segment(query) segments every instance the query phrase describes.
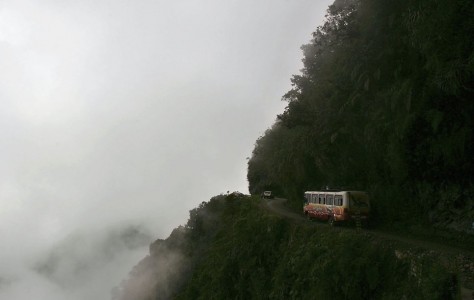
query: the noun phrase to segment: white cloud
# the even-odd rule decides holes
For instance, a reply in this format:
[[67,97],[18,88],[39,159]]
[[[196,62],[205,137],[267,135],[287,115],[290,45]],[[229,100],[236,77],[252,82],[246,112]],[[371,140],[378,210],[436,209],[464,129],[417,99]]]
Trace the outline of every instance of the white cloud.
[[[329,1],[216,1],[143,1],[113,0],[60,1],[4,0],[0,5],[0,176],[0,238],[7,248],[0,253],[0,264],[9,266],[0,270],[0,298],[25,299],[30,292],[43,299],[64,299],[67,291],[34,271],[31,266],[73,232],[88,232],[85,243],[99,244],[106,231],[125,225],[142,225],[158,237],[164,238],[175,227],[186,222],[189,210],[218,193],[237,190],[247,192],[246,157],[250,155],[256,138],[271,124],[285,106],[279,99],[290,87],[290,77],[301,67],[299,46],[310,39],[311,33],[322,20]],[[90,283],[72,293],[78,297],[100,292]],[[123,260],[131,263],[147,249],[122,252]],[[104,276],[100,271],[90,269],[92,279]],[[122,265],[120,271],[125,273],[129,265]],[[112,269],[114,261],[103,266]],[[112,287],[104,286],[101,295]],[[29,282],[34,288],[24,289]]]

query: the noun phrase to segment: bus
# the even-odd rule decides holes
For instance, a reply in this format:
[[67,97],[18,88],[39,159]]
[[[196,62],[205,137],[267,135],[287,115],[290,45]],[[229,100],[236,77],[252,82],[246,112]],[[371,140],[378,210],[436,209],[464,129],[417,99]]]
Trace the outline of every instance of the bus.
[[308,191],[304,193],[305,201],[303,208],[303,212],[308,219],[316,219],[326,221],[332,226],[336,224],[353,222],[366,225],[368,221],[370,212],[370,203],[368,194],[363,191],[328,190],[327,190],[321,191]]

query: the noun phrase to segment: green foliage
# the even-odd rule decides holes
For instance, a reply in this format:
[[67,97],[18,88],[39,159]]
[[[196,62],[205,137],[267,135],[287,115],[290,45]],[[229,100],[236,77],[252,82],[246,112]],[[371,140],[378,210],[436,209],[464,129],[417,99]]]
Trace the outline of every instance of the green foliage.
[[[473,193],[474,145],[473,118],[474,100],[474,2],[468,0],[448,1],[415,0],[405,1],[346,0],[336,2],[329,8],[326,23],[317,28],[310,43],[302,46],[304,69],[291,80],[293,87],[283,98],[289,103],[274,126],[258,140],[248,166],[249,191],[256,194],[265,189],[278,190],[298,206],[302,205],[302,191],[323,186],[347,186],[367,190],[372,194],[378,221],[384,223],[398,221],[436,224],[442,226],[458,222],[458,230],[467,230],[463,224],[470,220],[468,215],[435,212],[436,218],[426,211],[448,206],[450,199],[459,199]],[[468,210],[474,202],[473,198],[457,201],[459,210]]]
[[189,280],[181,291],[177,294],[176,299],[401,299],[405,296],[411,299],[453,299],[451,277],[444,267],[440,266],[435,258],[424,252],[406,252],[396,255],[399,251],[389,244],[384,244],[369,237],[349,231],[339,231],[326,227],[310,227],[292,224],[273,216],[264,214],[258,206],[258,200],[247,198],[227,199],[217,233],[199,259]]
[[150,247],[150,255],[144,258],[132,271],[129,278],[118,288],[114,290],[114,300],[180,299],[332,299],[455,299],[458,284],[457,277],[440,264],[440,259],[429,252],[397,246],[354,231],[322,226],[316,227],[293,223],[270,214],[261,208],[259,197],[232,195],[219,195],[191,210],[187,225],[176,228],[166,240],[157,240]]

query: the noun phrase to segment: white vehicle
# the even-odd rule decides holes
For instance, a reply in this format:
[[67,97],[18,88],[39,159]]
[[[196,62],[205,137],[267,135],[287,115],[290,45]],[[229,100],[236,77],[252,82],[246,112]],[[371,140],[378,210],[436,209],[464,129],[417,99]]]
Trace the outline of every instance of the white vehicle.
[[272,192],[270,191],[264,191],[262,194],[262,198],[266,199],[270,199],[274,198],[274,196]]

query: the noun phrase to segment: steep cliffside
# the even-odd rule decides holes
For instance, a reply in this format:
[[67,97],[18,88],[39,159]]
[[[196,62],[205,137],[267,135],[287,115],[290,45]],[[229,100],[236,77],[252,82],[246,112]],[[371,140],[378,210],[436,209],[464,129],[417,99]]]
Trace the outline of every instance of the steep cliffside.
[[178,299],[405,299],[454,299],[459,289],[457,276],[441,264],[435,252],[409,248],[375,239],[369,235],[351,230],[334,230],[327,226],[310,226],[289,221],[268,213],[260,208],[258,199],[245,196],[222,195],[213,198],[191,211],[188,223],[174,230],[166,240],[159,240],[150,245],[150,254],[133,269],[129,277],[114,291],[113,300]]

